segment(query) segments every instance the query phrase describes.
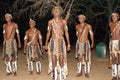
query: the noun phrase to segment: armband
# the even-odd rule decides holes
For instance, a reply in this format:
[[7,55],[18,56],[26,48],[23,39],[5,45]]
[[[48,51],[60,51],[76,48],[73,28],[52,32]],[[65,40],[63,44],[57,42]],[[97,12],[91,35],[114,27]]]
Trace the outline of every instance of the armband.
[[3,30],[3,34],[5,34],[5,30]]
[[92,30],[91,29],[89,32],[92,36],[93,34]]
[[39,33],[39,38],[42,39],[41,33],[40,35]]
[[68,32],[68,26],[67,26],[65,28]]
[[19,30],[17,28],[16,33],[19,33]]
[[77,30],[76,35],[78,35],[78,31]]
[[51,29],[48,25],[47,31],[49,31]]
[[25,35],[24,40],[28,39],[27,38],[27,35]]

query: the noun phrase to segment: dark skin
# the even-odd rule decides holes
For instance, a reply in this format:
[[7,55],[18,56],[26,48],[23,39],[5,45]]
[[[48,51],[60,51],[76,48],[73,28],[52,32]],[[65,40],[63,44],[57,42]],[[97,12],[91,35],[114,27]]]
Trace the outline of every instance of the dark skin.
[[[41,35],[41,32],[37,29],[35,28],[35,24],[36,25],[34,21],[30,21],[29,23],[30,27],[31,28],[27,30],[26,33],[27,39],[24,40],[24,53],[26,53],[26,47],[28,42],[31,42],[33,44],[37,44],[39,41],[39,44],[42,52],[42,38],[38,35]],[[33,39],[33,37],[34,37],[34,38]]]
[[[120,34],[120,24],[117,28],[116,25],[118,24],[119,20],[118,13],[117,15],[113,15],[112,18],[112,22],[109,23],[109,25],[111,32],[111,39],[114,40],[120,40],[120,36],[119,38]],[[117,57],[116,59],[115,54],[111,54],[112,59],[112,63],[115,64],[116,64]],[[116,54],[118,55],[118,62],[120,65],[120,54]]]
[[[6,19],[7,23],[3,25],[3,29],[5,32],[3,36],[4,36],[4,40],[9,40],[13,41],[15,39],[15,35],[17,35],[18,43],[18,48],[21,48],[20,35],[20,34],[15,31],[18,30],[18,25],[15,23],[10,21],[12,20],[11,16],[7,15],[6,17],[5,15],[5,21]],[[9,61],[13,60],[14,62],[14,59],[12,59],[8,58],[7,61]]]
[[[92,32],[92,28],[91,25],[90,25],[86,23],[85,22],[85,18],[83,17],[79,17],[79,20],[80,24],[76,25],[76,31],[78,32],[77,37],[80,42],[84,42],[88,40],[88,36],[90,29]],[[94,35],[92,34],[90,34],[91,42],[92,40],[91,48],[95,47],[94,46]],[[80,62],[84,59],[83,58],[82,56],[78,56],[78,62]],[[85,28],[81,36],[80,35],[83,27],[85,27]]]
[[[67,51],[70,51],[70,46],[69,35],[67,29],[65,28],[67,25],[66,21],[65,20],[61,18],[60,12],[60,8],[58,7],[54,7],[53,14],[54,18],[53,19],[48,21],[48,25],[50,28],[47,33],[45,47],[47,51],[48,43],[48,41],[50,37],[51,34],[51,38],[56,39],[61,39],[62,36],[63,38],[64,33],[67,41]],[[63,57],[62,52],[60,52],[59,61],[60,66],[62,67],[64,65],[63,61],[64,59],[64,55]],[[52,57],[53,69],[56,65],[57,63],[56,60],[57,62],[57,57],[54,55],[52,55]],[[54,29],[52,25],[53,20],[55,20],[55,21],[58,26],[55,27],[57,28],[55,32]]]

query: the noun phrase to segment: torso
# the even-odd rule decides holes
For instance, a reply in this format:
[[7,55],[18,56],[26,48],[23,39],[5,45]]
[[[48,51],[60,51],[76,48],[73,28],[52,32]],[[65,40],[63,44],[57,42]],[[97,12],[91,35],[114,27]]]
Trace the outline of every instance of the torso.
[[110,22],[109,27],[110,25],[111,33],[111,37],[112,35],[111,39],[114,40],[120,40],[120,22],[116,24],[117,23]]
[[62,19],[58,21],[58,22],[53,19],[51,21],[52,34],[52,38],[54,39],[58,39],[63,37],[64,31],[64,26],[65,26]]
[[7,24],[8,23],[4,24],[5,35],[4,33],[5,37],[6,38],[4,39],[9,40],[7,39],[12,40],[15,38],[16,29],[16,26],[15,25],[17,24],[13,23]]
[[28,41],[32,43],[33,44],[34,44],[38,43],[39,35],[39,29],[38,31],[35,27],[34,31],[33,29],[30,29],[27,31]]
[[[76,29],[78,33],[77,36],[78,34],[77,38],[78,36],[78,41],[80,42],[84,42],[88,40],[88,38],[89,26],[88,28],[89,25],[85,23],[85,26],[81,26],[81,24],[78,24],[76,27]],[[82,28],[85,27],[83,31],[83,33],[82,30]],[[81,36],[81,31],[82,33],[82,34]]]

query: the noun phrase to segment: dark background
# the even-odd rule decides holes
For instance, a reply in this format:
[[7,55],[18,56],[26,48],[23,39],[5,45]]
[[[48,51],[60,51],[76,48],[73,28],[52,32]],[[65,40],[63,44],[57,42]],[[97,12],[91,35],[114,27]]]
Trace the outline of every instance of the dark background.
[[[106,10],[99,6],[95,5],[97,6],[91,7],[93,8],[90,7],[94,5],[89,5],[87,8],[81,5],[82,4],[77,4],[81,1],[85,2],[82,0],[75,0],[74,5],[72,10],[77,12],[75,13],[73,13],[71,17],[70,15],[70,20],[68,20],[68,24],[70,39],[72,45],[75,45],[76,41],[76,36],[75,25],[79,23],[78,20],[77,16],[82,13],[83,15],[84,13],[87,17],[87,18],[86,22],[92,25],[92,26],[94,33],[95,41],[95,45],[100,42],[104,42],[108,47],[109,40],[110,38],[109,35],[110,37],[109,33],[110,35],[110,30],[108,25],[110,20],[108,15],[110,15],[110,13],[107,13],[107,10],[106,13],[95,16],[93,16],[93,15],[89,13],[88,8],[90,8],[95,12],[97,13],[103,11],[103,10],[105,11]],[[18,20],[17,16],[18,18],[17,14],[16,14],[10,10],[10,9],[15,2],[19,0],[0,0],[0,41],[2,46],[3,38],[3,29],[2,25],[6,22],[5,21],[4,17],[5,13],[11,13],[13,16],[13,21],[17,23],[19,26],[19,28],[22,44],[24,40],[25,31],[29,28],[29,24],[28,24],[30,16],[29,14],[29,10],[28,9],[27,14],[22,14]],[[43,43],[44,45],[47,31],[47,27],[48,19],[49,21],[52,17],[51,13],[49,10],[48,12],[45,16],[41,17],[35,16],[34,17],[35,20],[37,25],[35,26],[41,31],[43,38]],[[119,7],[116,11],[117,12],[119,13],[120,11]],[[27,3],[27,5],[31,5],[32,3],[28,2],[30,3]],[[103,2],[104,4],[102,5],[107,5]],[[84,4],[87,4],[87,0],[86,3]],[[95,3],[96,2],[92,3],[95,4]],[[68,0],[64,0],[66,1]],[[117,3],[116,1],[115,3]]]

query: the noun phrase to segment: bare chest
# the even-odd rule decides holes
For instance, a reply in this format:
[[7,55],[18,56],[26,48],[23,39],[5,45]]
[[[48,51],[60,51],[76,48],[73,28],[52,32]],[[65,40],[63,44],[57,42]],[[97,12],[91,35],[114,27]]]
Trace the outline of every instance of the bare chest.
[[64,29],[64,25],[62,21],[57,21],[59,22],[53,21],[52,26],[53,33],[54,32],[58,32],[58,33],[62,31],[62,33]]
[[28,33],[28,37],[30,38],[37,37],[38,36],[37,32],[31,31]]
[[87,26],[81,27],[80,25],[77,29],[77,30],[79,34],[84,33],[88,33],[89,29],[88,30]]

